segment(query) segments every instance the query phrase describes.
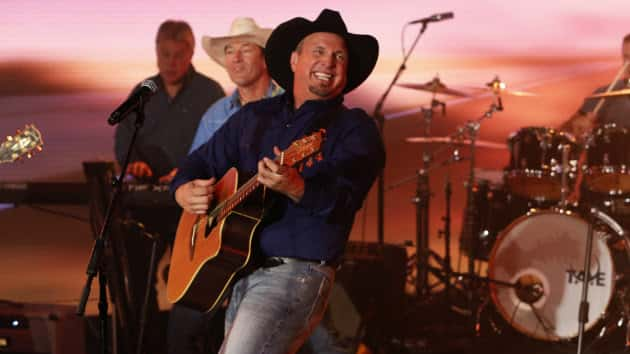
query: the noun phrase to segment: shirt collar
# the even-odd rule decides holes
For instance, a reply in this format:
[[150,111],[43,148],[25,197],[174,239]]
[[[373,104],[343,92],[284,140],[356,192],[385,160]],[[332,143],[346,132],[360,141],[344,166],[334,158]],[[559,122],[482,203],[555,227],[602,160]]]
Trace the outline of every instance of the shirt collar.
[[[186,89],[190,84],[196,73],[196,71],[191,63],[188,70],[184,75],[182,83],[182,88],[178,91],[177,95],[170,100],[171,103],[176,100]],[[164,83],[159,73],[154,77],[154,81],[157,83],[159,90],[164,90]]]
[[[270,83],[265,95],[263,98],[268,98],[273,97],[283,92],[283,89],[279,86],[272,80],[270,80]],[[232,94],[229,99],[230,109],[240,109],[242,106],[240,100],[240,96],[237,88]]]
[[[344,95],[338,95],[338,96],[328,99],[323,100],[319,99],[305,101],[302,105],[297,111],[304,110],[316,110],[320,108],[329,107],[335,105],[339,105],[343,103],[344,99]],[[283,94],[283,99],[290,111],[294,111],[294,98],[291,92],[287,91]]]
[[[184,73],[182,90],[180,90],[180,92],[184,90],[183,89],[187,87],[192,80],[196,72],[196,71],[191,63],[188,70],[185,74]],[[154,77],[154,80],[157,84],[159,88],[164,88],[164,83],[159,73]]]

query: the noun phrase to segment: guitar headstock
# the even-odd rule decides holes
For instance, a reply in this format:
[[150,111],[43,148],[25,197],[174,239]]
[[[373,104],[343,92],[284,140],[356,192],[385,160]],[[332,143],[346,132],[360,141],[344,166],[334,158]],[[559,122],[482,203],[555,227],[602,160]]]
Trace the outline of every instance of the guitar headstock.
[[281,161],[282,165],[292,166],[306,158],[314,154],[320,150],[323,141],[325,137],[326,131],[323,129],[320,130],[308,136],[302,138],[293,142],[287,149],[283,151]]
[[24,156],[31,159],[34,150],[41,151],[43,143],[42,137],[40,131],[32,124],[27,124],[23,130],[18,130],[14,136],[7,136],[6,140],[0,145],[0,163],[6,163],[13,162]]

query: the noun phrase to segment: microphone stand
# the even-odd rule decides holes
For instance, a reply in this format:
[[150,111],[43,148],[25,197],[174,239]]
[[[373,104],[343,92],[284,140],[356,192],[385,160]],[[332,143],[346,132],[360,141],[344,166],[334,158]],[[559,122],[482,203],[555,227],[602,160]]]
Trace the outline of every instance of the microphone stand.
[[100,350],[100,354],[107,354],[108,333],[107,328],[107,314],[108,310],[107,291],[106,261],[103,255],[108,239],[115,209],[117,205],[122,188],[126,171],[130,160],[132,149],[137,138],[138,133],[144,122],[144,105],[147,101],[141,98],[135,110],[136,116],[135,127],[119,176],[112,181],[112,192],[109,204],[105,214],[102,227],[98,237],[95,241],[92,249],[86,272],[87,276],[86,282],[83,288],[76,314],[80,316],[84,315],[87,302],[91,289],[92,282],[95,276],[98,275],[99,281],[99,296],[98,307]]
[[594,215],[599,213],[599,210],[594,207],[590,209],[590,216],[588,226],[584,264],[584,272],[581,293],[581,299],[578,314],[578,329],[577,350],[577,354],[582,354],[583,350],[583,338],[585,329],[585,325],[588,321],[589,303],[587,299],[588,297],[588,290],[590,278],[590,270],[592,250]]
[[[382,108],[385,100],[393,87],[398,80],[402,73],[406,68],[406,62],[416,46],[420,38],[427,28],[427,22],[423,22],[421,28],[410,49],[404,56],[403,60],[390,84],[377,102],[373,114],[374,119],[377,121],[379,131],[382,138],[384,133],[384,116],[382,112]],[[379,244],[384,244],[384,173],[382,170],[379,174],[377,181],[377,236]]]

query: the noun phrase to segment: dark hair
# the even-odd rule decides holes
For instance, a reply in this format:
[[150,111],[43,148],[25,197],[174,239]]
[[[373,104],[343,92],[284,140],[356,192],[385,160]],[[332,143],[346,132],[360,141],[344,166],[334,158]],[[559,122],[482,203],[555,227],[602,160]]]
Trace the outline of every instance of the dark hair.
[[623,43],[625,43],[630,42],[630,33],[628,33],[623,39]]
[[192,51],[195,45],[194,36],[192,30],[190,26],[187,22],[183,21],[171,20],[165,20],[160,26],[157,33],[156,40],[156,44],[162,40],[170,40],[181,41],[186,42],[190,47]]

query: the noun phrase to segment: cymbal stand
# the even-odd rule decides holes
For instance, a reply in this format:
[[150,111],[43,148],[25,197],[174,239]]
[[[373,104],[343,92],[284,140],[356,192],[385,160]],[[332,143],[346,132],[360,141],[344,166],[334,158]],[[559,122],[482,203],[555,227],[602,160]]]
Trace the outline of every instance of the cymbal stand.
[[[431,252],[429,245],[429,210],[431,194],[429,183],[429,176],[428,172],[433,158],[431,152],[424,150],[422,156],[422,168],[416,174],[416,193],[412,201],[416,206],[416,275],[416,295],[426,295],[430,290],[428,283],[429,259]],[[439,101],[433,98],[429,108],[421,108],[423,114],[424,124],[424,136],[431,136],[431,125],[434,114],[435,107],[442,107],[442,112],[445,112],[445,103]]]
[[[444,237],[444,257],[442,263],[443,270],[446,274],[444,282],[444,291],[446,302],[450,302],[450,285],[451,287],[450,277],[453,272],[451,266],[450,244],[451,236],[451,208],[452,186],[450,176],[450,172],[447,167],[445,182],[445,187],[444,191],[445,195],[445,215],[442,219],[444,223],[443,230],[440,231],[440,235]],[[448,164],[461,161],[461,157],[458,149],[455,149],[452,154],[451,158],[449,159]]]
[[[494,113],[502,111],[504,109],[501,98],[499,94],[499,88],[494,91],[496,101],[492,102],[488,110],[482,116],[475,120],[467,122],[463,128],[459,128],[456,137],[460,139],[467,134],[470,141],[470,165],[467,186],[467,203],[465,211],[468,224],[464,225],[466,232],[472,232],[472,227],[471,223],[477,218],[477,212],[473,204],[473,191],[475,183],[475,168],[476,159],[475,148],[478,131],[482,122],[487,119],[491,118]],[[469,235],[471,243],[468,261],[468,271],[471,277],[475,275],[475,262],[479,245],[475,235]],[[499,78],[495,78],[493,82],[500,82]]]

